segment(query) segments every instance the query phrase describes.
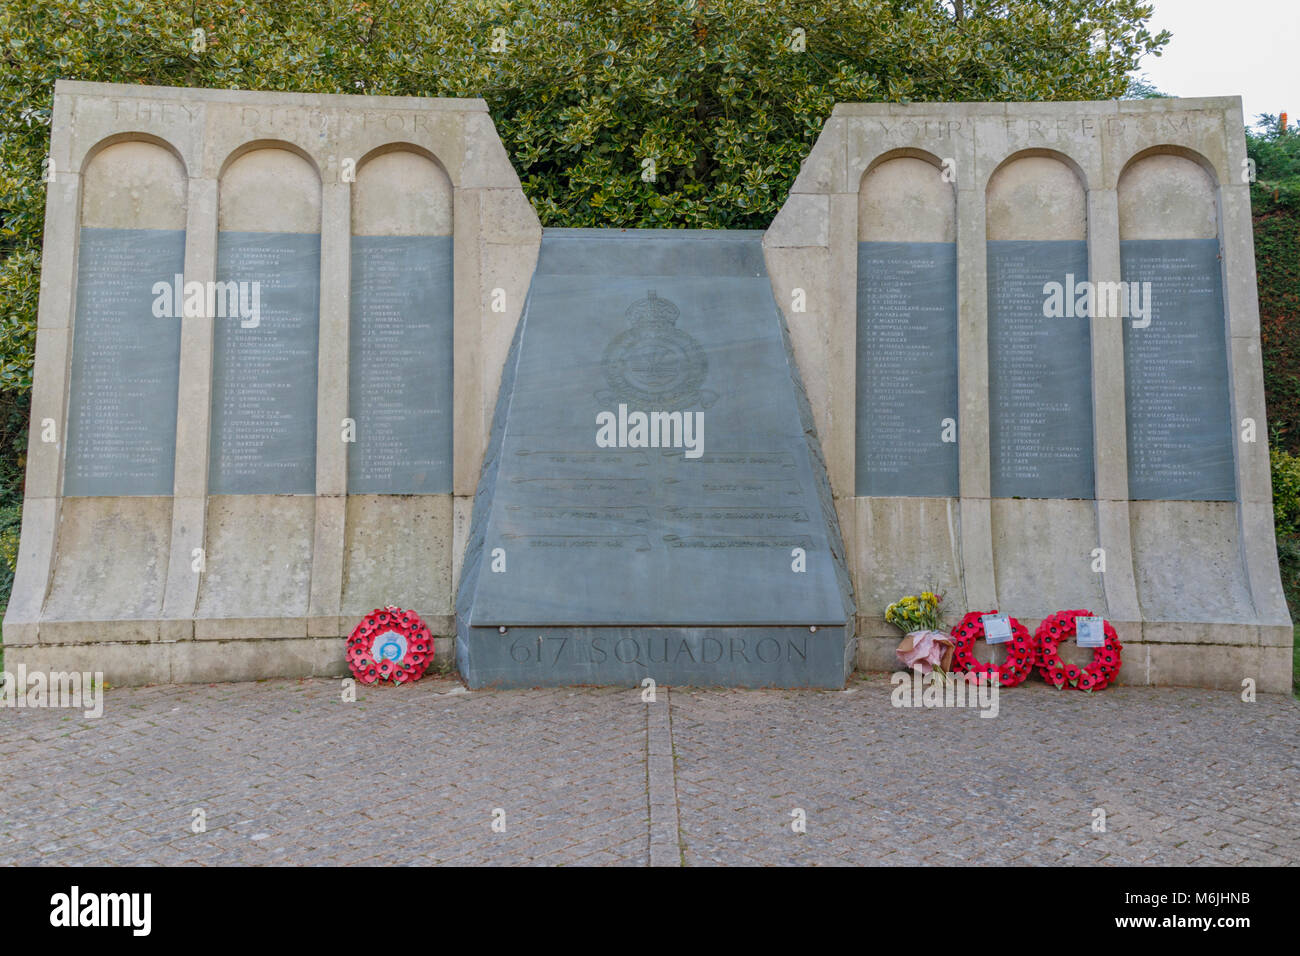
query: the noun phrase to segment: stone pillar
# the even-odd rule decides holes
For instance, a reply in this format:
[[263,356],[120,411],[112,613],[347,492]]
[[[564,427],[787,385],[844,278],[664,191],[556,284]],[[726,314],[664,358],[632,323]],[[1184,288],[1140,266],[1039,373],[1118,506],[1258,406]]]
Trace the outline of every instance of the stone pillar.
[[343,582],[344,542],[348,445],[342,441],[343,420],[348,416],[351,211],[351,187],[347,182],[327,182],[322,183],[320,309],[318,364],[315,528],[307,629],[308,637],[338,637],[341,633],[340,613]]
[[[1120,640],[1137,639],[1141,617],[1134,578],[1129,518],[1123,327],[1121,315],[1102,314],[1107,304],[1104,297],[1094,297],[1094,313],[1091,324],[1094,453],[1098,540],[1106,561],[1102,581],[1108,617],[1114,625],[1131,624]],[[1118,195],[1113,183],[1088,191],[1089,279],[1095,284],[1121,281]]]
[[[76,260],[80,223],[80,175],[70,164],[60,167],[58,150],[54,151],[54,178],[48,183],[37,336],[30,414],[27,470],[18,563],[3,627],[5,645],[36,644],[38,625],[52,575],[60,510],[67,417],[68,380],[72,345],[72,318],[75,302]],[[67,129],[71,104],[57,104],[53,123],[56,130]],[[55,442],[42,440],[51,422]],[[55,142],[66,141],[66,134],[54,137]]]
[[[214,319],[209,315],[182,317],[182,324],[171,545],[161,631],[162,640],[185,640],[193,638],[193,619],[206,556],[205,528],[208,479]],[[218,185],[215,178],[190,177],[187,186],[185,280],[207,283],[215,280],[217,251]]]
[[994,576],[992,523],[990,494],[987,285],[986,262],[986,219],[984,183],[987,177],[974,171],[957,179],[958,334],[959,374],[959,425],[961,553],[966,605],[973,610],[987,610],[997,605],[997,594]]

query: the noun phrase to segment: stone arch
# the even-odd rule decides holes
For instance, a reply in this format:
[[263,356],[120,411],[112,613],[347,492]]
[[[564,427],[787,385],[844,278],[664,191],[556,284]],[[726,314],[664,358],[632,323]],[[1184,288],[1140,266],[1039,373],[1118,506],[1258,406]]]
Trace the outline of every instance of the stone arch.
[[352,235],[451,236],[453,229],[453,187],[446,170],[433,154],[413,144],[395,143],[374,150],[362,157],[357,166],[355,183],[352,188]]
[[1063,154],[1045,150],[1028,150],[1009,156],[990,176],[986,189],[986,235],[989,240],[1082,240],[1087,238],[1086,177],[1075,162]]
[[1217,239],[1219,235],[1218,185],[1212,167],[1205,158],[1181,147],[1157,147],[1142,152],[1131,159],[1120,173],[1118,188],[1120,239]]
[[872,163],[862,177],[858,197],[858,241],[916,241],[951,242],[956,240],[956,194],[952,183],[943,180],[943,162],[931,154],[912,149],[903,149],[885,154]]
[[125,228],[183,230],[186,224],[187,180],[185,165],[179,154],[163,141],[146,134],[126,134],[108,138],[91,148],[83,165],[81,204],[81,225],[92,228]]
[[318,169],[312,160],[292,145],[275,141],[266,141],[241,147],[224,163],[220,177],[218,221],[220,231],[248,232],[319,233],[321,220],[321,182]]

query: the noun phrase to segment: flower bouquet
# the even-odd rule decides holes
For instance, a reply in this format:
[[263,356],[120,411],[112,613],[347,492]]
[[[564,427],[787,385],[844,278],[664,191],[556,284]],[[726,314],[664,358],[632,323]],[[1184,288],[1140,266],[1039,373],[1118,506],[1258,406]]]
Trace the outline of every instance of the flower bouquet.
[[936,668],[946,676],[951,665],[954,647],[953,638],[943,630],[940,606],[944,596],[927,590],[918,595],[908,595],[889,605],[885,612],[885,620],[901,629],[906,635],[895,652],[901,663],[910,668],[917,669],[924,675]]

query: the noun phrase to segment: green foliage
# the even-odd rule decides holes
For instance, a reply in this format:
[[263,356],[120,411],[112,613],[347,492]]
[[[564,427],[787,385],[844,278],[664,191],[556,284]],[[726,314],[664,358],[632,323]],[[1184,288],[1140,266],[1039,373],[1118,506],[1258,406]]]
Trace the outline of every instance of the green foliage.
[[[547,21],[528,16],[507,26],[511,51],[486,64],[483,90],[542,222],[553,225],[764,227],[776,212],[835,101],[870,101],[1106,98],[1120,96],[1140,56],[1162,45],[1143,28],[1144,12],[1138,4],[1107,2],[971,3],[958,23],[942,3],[877,0],[752,3],[748,0],[644,1],[605,6],[573,1],[547,5],[560,12]],[[1098,32],[1112,41],[1093,50],[1088,40]],[[655,164],[653,183],[640,176],[647,159]]]
[[[1300,536],[1283,536],[1279,534],[1277,538],[1278,558],[1283,589],[1293,623],[1300,620]],[[1293,650],[1293,692],[1300,698],[1300,641],[1297,641]]]
[[[1146,30],[1152,7],[1140,0],[877,0],[666,0],[465,0],[451,4],[418,0],[223,0],[151,2],[140,0],[7,0],[0,8],[0,418],[21,405],[31,385],[53,84],[57,78],[191,87],[336,93],[484,97],[542,223],[555,226],[764,227],[775,214],[835,101],[988,100],[1081,100],[1120,97],[1141,57],[1162,48],[1169,35]],[[9,499],[20,495],[21,434],[0,424],[0,553]],[[206,49],[191,44],[196,28],[205,31]]]
[[26,426],[28,411],[26,394],[0,393],[0,448],[6,451],[0,458],[0,617],[7,605],[16,565],[21,517],[23,474],[26,462]]
[[1278,117],[1262,113],[1254,131],[1247,133],[1247,154],[1256,164],[1256,179],[1252,186],[1252,206],[1257,215],[1278,209],[1300,210],[1300,132],[1293,126],[1283,131]]
[[1261,326],[1261,342],[1268,414],[1274,430],[1273,443],[1294,453],[1300,452],[1300,433],[1291,429],[1300,423],[1300,135],[1293,128],[1283,132],[1276,117],[1262,116],[1256,132],[1247,133],[1247,152],[1256,164],[1256,182],[1251,189],[1254,218],[1254,239]]
[[[41,172],[48,141],[53,82],[57,78],[197,87],[414,95],[484,96],[544,225],[762,227],[772,219],[835,101],[1096,99],[1122,96],[1137,62],[1167,41],[1145,29],[1151,8],[1136,0],[968,0],[960,20],[939,0],[627,0],[615,3],[569,0],[438,3],[404,0],[382,4],[347,0],[212,0],[203,4],[117,0],[9,0],[0,10],[0,248],[6,253],[0,276],[0,390],[28,388],[44,193]],[[190,45],[194,28],[206,31],[206,50],[196,53]],[[646,159],[654,163],[654,181],[642,178]]]
[[1270,450],[1275,526],[1278,537],[1290,537],[1300,534],[1300,456],[1293,455],[1274,446]]
[[38,249],[23,248],[6,255],[0,263],[0,393],[24,394],[30,389],[35,350],[35,323],[38,299],[40,259]]
[[1128,87],[1122,98],[1127,99],[1140,99],[1169,98],[1170,94],[1162,92],[1144,76],[1130,77]]
[[[1300,621],[1300,457],[1300,434],[1290,427],[1300,422],[1300,273],[1300,136],[1293,127],[1283,132],[1278,116],[1262,115],[1254,131],[1247,131],[1247,153],[1256,163],[1256,180],[1251,189],[1265,393],[1271,433],[1270,451],[1278,557],[1284,591],[1293,621]],[[1300,693],[1300,642],[1296,646],[1293,671],[1296,689]]]
[[1266,397],[1269,420],[1276,428],[1275,440],[1292,452],[1300,452],[1300,433],[1294,429],[1300,422],[1300,210],[1275,209],[1255,216],[1254,233],[1261,330],[1261,341]]

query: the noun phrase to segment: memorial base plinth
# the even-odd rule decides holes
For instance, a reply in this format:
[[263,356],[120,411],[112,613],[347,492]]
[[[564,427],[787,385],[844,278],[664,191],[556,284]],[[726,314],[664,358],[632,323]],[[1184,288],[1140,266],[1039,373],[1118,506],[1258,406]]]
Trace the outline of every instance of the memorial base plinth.
[[810,627],[510,627],[502,634],[499,628],[469,627],[457,635],[457,663],[462,677],[471,688],[507,688],[595,684],[637,686],[647,677],[662,685],[842,689],[853,668],[853,627],[851,623],[837,626]]
[[29,672],[40,671],[48,673],[75,672],[99,674],[109,687],[172,683],[202,683],[261,680],[273,678],[333,677],[346,675],[344,638],[279,638],[220,641],[186,641],[63,643],[5,646],[4,669],[12,674],[21,663]]
[[[174,683],[190,684],[306,678],[347,678],[346,637],[244,638],[239,639],[121,642],[6,644],[4,648],[4,670],[13,674],[21,664],[29,674],[38,671],[48,674],[74,672],[100,674],[107,686],[116,687]],[[453,638],[438,636],[435,640],[435,663],[448,662],[453,652]]]

